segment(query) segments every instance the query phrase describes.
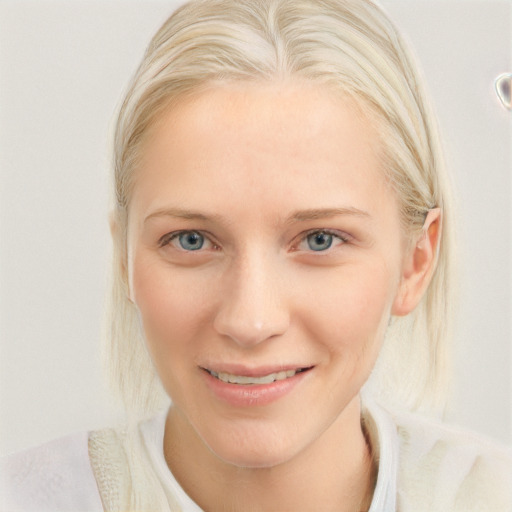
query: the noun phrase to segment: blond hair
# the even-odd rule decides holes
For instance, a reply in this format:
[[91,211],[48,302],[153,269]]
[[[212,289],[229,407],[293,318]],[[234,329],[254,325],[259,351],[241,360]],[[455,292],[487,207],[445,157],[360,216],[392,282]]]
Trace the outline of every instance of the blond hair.
[[115,236],[111,312],[108,336],[109,358],[115,381],[129,410],[151,411],[163,394],[157,376],[146,350],[135,306],[128,299],[126,271],[126,227],[131,190],[146,133],[159,114],[171,104],[218,81],[272,81],[283,78],[301,80],[327,85],[354,99],[378,126],[382,147],[382,167],[400,202],[404,229],[408,234],[420,231],[429,209],[438,207],[442,210],[443,226],[436,270],[425,296],[410,318],[395,318],[387,332],[384,347],[371,380],[375,391],[388,403],[401,404],[411,409],[429,408],[441,402],[445,387],[447,339],[449,334],[453,251],[453,216],[448,183],[435,122],[413,59],[396,28],[380,8],[369,0],[193,0],[177,10],[154,36],[132,81],[121,108],[116,126],[114,148],[115,198],[114,214],[117,227]]

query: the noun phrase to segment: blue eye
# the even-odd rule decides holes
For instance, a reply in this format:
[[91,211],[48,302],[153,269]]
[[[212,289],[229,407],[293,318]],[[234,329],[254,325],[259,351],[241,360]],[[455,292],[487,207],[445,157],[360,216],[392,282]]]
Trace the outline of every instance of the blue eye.
[[324,251],[328,249],[332,246],[333,240],[333,235],[329,233],[320,231],[309,234],[306,238],[308,247],[308,248],[314,251]]
[[189,251],[195,251],[200,250],[203,246],[205,241],[205,237],[201,234],[195,231],[187,231],[181,233],[176,236],[182,249]]

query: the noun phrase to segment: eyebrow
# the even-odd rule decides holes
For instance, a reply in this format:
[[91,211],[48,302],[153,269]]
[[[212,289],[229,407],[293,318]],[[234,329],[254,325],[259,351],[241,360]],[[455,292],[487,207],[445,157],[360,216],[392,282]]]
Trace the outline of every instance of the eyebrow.
[[343,207],[341,208],[325,208],[301,210],[293,213],[287,221],[287,223],[314,220],[338,216],[352,216],[371,219],[371,215],[367,211],[352,207]]
[[[366,211],[353,207],[342,207],[340,208],[322,208],[299,210],[291,214],[286,220],[286,224],[291,224],[295,222],[301,222],[339,216],[352,216],[370,219],[371,215]],[[166,216],[189,220],[200,220],[204,221],[213,220],[219,221],[222,220],[222,216],[215,214],[207,214],[197,211],[179,208],[163,208],[155,211],[150,214],[144,219],[144,223],[156,217]]]
[[176,208],[166,208],[162,209],[158,209],[150,214],[144,219],[144,223],[153,218],[158,217],[166,216],[184,219],[189,220],[203,220],[203,221],[215,219],[219,219],[222,217],[218,215],[207,215],[203,213],[196,211],[186,209]]

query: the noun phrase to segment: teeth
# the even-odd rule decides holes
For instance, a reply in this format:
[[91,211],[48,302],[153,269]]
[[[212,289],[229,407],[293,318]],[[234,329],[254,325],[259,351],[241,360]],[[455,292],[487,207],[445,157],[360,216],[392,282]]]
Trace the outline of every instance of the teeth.
[[210,374],[215,377],[224,382],[229,383],[245,385],[269,384],[275,381],[282,380],[292,377],[302,370],[288,370],[274,373],[260,377],[254,377],[234,375],[222,372],[218,373],[210,370]]

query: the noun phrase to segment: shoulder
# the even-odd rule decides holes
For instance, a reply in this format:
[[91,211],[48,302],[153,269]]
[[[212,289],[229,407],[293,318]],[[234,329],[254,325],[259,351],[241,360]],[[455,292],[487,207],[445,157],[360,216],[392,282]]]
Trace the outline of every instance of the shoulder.
[[52,441],[36,447],[0,459],[0,511],[43,512],[49,511],[56,512],[63,511],[90,512],[103,510],[88,455],[88,432],[83,432]]
[[446,425],[434,420],[410,414],[394,415],[399,441],[398,499],[402,510],[427,511],[512,511],[512,450],[476,434],[456,427]]

